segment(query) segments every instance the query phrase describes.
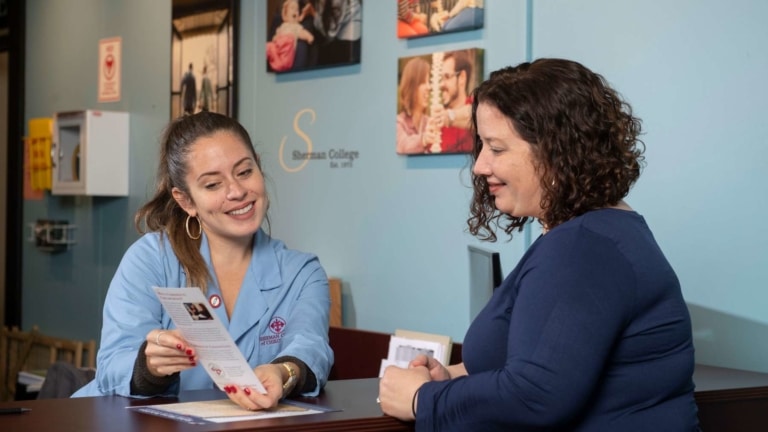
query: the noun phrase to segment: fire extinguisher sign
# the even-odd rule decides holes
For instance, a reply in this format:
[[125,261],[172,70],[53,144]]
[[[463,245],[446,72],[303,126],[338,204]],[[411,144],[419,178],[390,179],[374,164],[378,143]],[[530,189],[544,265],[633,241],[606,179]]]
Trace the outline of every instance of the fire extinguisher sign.
[[120,100],[121,94],[121,38],[118,37],[102,39],[99,42],[99,63],[98,86],[98,102],[115,102]]

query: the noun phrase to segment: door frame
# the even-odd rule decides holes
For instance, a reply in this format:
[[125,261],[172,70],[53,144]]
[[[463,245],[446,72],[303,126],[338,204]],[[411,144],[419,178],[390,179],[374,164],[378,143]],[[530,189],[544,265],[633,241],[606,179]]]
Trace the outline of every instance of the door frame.
[[8,102],[7,168],[6,238],[5,301],[4,326],[21,326],[22,316],[22,256],[23,228],[23,148],[20,144],[24,135],[25,57],[24,53],[26,20],[26,0],[11,0],[6,2],[8,29],[7,41],[8,61]]

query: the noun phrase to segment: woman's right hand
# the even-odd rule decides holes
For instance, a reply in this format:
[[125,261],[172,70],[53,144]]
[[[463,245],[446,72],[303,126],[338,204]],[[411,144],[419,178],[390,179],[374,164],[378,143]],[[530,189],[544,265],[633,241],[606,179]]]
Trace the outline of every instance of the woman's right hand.
[[160,377],[170,375],[196,366],[197,360],[195,350],[187,343],[178,330],[169,330],[157,329],[149,332],[146,337],[147,343],[145,351],[147,367],[152,375]]
[[409,364],[410,369],[411,368],[423,366],[429,370],[430,378],[434,381],[441,381],[451,379],[450,371],[437,360],[431,357],[421,354],[413,359]]

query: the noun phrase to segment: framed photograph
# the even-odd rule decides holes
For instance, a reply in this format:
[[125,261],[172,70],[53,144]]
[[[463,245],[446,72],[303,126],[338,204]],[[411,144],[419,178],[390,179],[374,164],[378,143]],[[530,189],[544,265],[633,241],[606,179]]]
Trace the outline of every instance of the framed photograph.
[[484,0],[398,0],[397,38],[415,38],[438,34],[478,29],[484,27]]
[[359,63],[361,55],[362,15],[362,0],[267,0],[267,20],[266,67],[268,72],[283,73]]
[[470,130],[471,120],[471,94],[483,79],[483,50],[477,48],[449,51],[442,51],[420,56],[399,58],[398,63],[398,100],[396,122],[396,153],[406,155],[468,153],[472,150],[474,138]]
[[239,5],[239,0],[173,0],[172,7],[171,110],[171,118],[203,111],[213,111],[236,118],[236,76],[237,28]]

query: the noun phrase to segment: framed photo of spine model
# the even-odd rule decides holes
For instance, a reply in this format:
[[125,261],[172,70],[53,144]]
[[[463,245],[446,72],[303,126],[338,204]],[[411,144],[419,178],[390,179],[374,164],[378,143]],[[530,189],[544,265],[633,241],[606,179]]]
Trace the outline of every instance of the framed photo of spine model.
[[396,150],[397,154],[410,155],[468,153],[472,150],[474,138],[470,130],[471,120],[471,94],[483,78],[484,51],[477,48],[444,51],[418,56],[399,58],[398,63]]

